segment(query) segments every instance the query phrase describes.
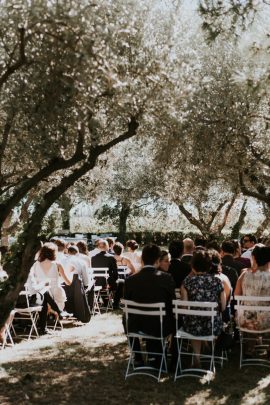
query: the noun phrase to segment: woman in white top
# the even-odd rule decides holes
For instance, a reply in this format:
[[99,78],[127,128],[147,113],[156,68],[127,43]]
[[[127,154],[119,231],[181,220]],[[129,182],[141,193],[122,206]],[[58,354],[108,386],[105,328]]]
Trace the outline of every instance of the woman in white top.
[[136,271],[136,272],[140,270],[142,268],[141,257],[137,251],[137,250],[139,246],[135,240],[128,240],[126,243],[127,250],[128,250],[125,254],[125,255],[132,263]]
[[29,294],[32,295],[39,293],[43,295],[43,307],[40,316],[40,334],[46,333],[46,324],[48,305],[60,316],[64,308],[66,299],[66,294],[61,284],[62,278],[67,285],[71,284],[70,280],[67,277],[61,264],[60,264],[55,261],[56,257],[57,246],[53,243],[45,243],[40,250],[38,259],[34,264],[30,270],[27,285]]

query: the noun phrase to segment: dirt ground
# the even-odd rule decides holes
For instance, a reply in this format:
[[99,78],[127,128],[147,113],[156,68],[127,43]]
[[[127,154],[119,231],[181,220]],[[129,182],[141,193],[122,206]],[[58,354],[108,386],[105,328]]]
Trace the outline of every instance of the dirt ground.
[[218,370],[215,379],[209,384],[203,384],[198,379],[188,378],[179,379],[174,383],[172,374],[165,378],[159,383],[149,377],[143,376],[131,377],[125,381],[124,377],[128,358],[126,340],[123,334],[120,314],[111,314],[94,317],[89,324],[77,327],[67,327],[61,332],[56,332],[51,336],[46,336],[27,342],[22,342],[13,347],[0,351],[0,405],[15,404],[19,405],[32,404],[109,404],[182,405],[257,405],[270,404],[270,370],[263,367],[246,367],[240,370],[238,363],[239,357],[238,346],[231,352],[229,361],[222,370]]

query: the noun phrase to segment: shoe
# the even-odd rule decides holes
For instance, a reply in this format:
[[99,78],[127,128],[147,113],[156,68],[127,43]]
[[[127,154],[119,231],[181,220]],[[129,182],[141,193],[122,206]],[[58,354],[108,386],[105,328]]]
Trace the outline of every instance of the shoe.
[[51,331],[46,328],[44,329],[40,329],[39,331],[39,335],[41,336],[46,335],[50,335],[53,333]]
[[63,320],[64,318],[71,317],[74,315],[65,311],[63,311],[58,314],[59,318],[59,320]]

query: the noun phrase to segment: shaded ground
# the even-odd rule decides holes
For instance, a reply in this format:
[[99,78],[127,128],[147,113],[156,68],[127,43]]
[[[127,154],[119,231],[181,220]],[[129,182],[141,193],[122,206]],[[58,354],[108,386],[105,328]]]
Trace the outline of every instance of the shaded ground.
[[235,356],[231,355],[229,363],[225,365],[224,370],[219,370],[214,381],[209,384],[202,385],[197,379],[185,378],[174,383],[172,376],[166,377],[159,383],[148,377],[140,376],[132,377],[125,381],[124,376],[128,358],[126,342],[123,335],[120,315],[109,314],[96,317],[87,325],[74,328],[67,328],[61,333],[18,344],[13,348],[8,348],[0,352],[0,405],[16,404],[20,405],[29,404],[134,404],[157,405],[162,404],[179,405],[200,405],[205,404],[214,405],[255,405],[270,404],[270,369],[246,367],[240,371],[238,365],[238,348],[235,349]]

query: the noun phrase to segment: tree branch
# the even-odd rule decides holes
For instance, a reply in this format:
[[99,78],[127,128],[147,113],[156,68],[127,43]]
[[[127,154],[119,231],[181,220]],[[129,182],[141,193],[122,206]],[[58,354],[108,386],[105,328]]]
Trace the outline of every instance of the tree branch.
[[249,190],[245,184],[244,180],[244,176],[243,172],[239,171],[238,175],[239,177],[239,182],[241,191],[244,195],[252,197],[260,201],[264,202],[268,205],[270,206],[270,196],[263,193],[261,193]]
[[40,182],[47,178],[52,174],[59,170],[68,168],[85,159],[85,156],[83,152],[84,138],[84,126],[78,127],[78,138],[75,153],[71,158],[66,160],[62,158],[56,158],[52,160],[44,167],[40,170],[32,177],[21,182],[18,188],[14,190],[13,194],[7,199],[4,203],[0,204],[0,224],[2,224],[9,213],[21,200],[28,192]]
[[203,236],[206,233],[204,228],[202,225],[201,221],[197,219],[193,216],[191,212],[190,212],[185,208],[183,204],[178,204],[179,209],[181,213],[185,216],[190,223],[199,229]]
[[22,66],[26,63],[25,46],[25,28],[19,28],[19,35],[20,39],[19,46],[19,57],[17,61],[7,67],[6,71],[4,72],[0,78],[0,90],[2,87],[6,82],[10,76]]

